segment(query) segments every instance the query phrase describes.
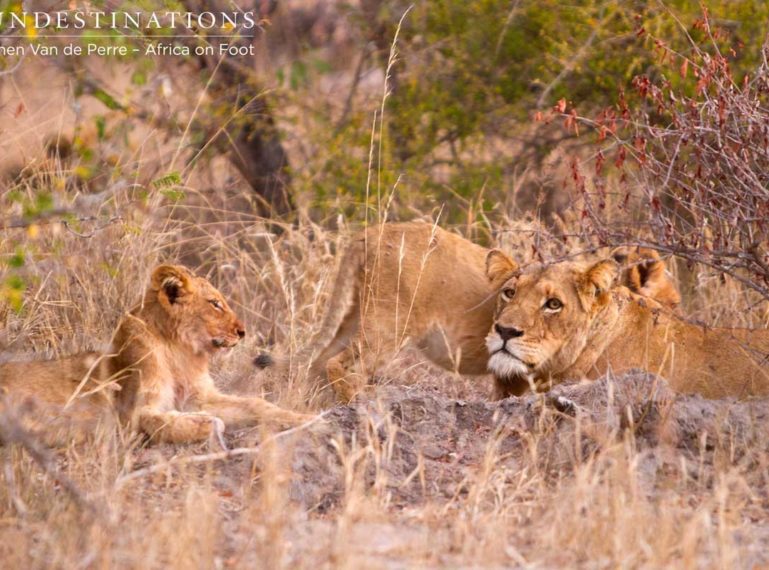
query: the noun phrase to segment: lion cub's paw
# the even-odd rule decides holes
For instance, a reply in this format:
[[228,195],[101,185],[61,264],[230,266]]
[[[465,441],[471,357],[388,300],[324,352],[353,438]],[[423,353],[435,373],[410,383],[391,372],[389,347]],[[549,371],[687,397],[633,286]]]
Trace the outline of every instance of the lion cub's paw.
[[175,437],[171,438],[180,442],[187,441],[204,441],[208,440],[225,450],[226,444],[223,437],[225,428],[224,422],[219,418],[208,413],[196,412],[180,413],[174,420],[173,429]]

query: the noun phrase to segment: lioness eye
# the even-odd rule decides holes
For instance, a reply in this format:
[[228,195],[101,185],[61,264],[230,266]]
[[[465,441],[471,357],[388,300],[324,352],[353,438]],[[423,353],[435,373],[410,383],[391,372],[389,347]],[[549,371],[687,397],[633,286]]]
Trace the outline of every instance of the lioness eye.
[[544,306],[546,310],[557,311],[563,307],[563,303],[559,299],[555,298],[551,298],[546,301]]
[[515,293],[515,289],[511,288],[506,288],[501,291],[501,296],[504,301],[509,301],[514,297]]
[[223,309],[223,305],[220,301],[215,299],[210,299],[209,302],[214,308],[220,311],[224,310]]

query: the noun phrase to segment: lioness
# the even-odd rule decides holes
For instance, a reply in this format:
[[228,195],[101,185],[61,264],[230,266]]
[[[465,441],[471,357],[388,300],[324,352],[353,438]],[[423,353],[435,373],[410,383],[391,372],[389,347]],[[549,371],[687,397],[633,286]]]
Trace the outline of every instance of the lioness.
[[594,379],[608,372],[620,373],[633,368],[642,368],[667,378],[673,390],[715,398],[729,396],[744,397],[769,393],[769,369],[765,368],[769,354],[769,330],[709,328],[687,323],[653,300],[636,294],[618,283],[618,267],[614,260],[604,260],[590,266],[566,262],[522,269],[501,251],[493,250],[487,255],[487,276],[498,288],[494,325],[488,336],[489,368],[495,375],[495,391],[498,398],[520,394],[531,388],[541,390],[566,379]]
[[[488,374],[488,357],[485,340],[493,320],[496,294],[499,284],[489,280],[484,269],[489,250],[431,224],[413,222],[386,224],[372,227],[356,235],[343,256],[321,329],[295,359],[302,366],[308,366],[310,381],[327,380],[340,400],[348,402],[365,386],[367,377],[393,358],[407,341],[414,342],[429,359],[440,366],[467,375]],[[661,261],[648,253],[626,252],[630,267],[644,267],[633,286],[646,287],[653,294],[667,295],[678,300],[677,291],[664,272],[653,270]],[[255,363],[260,366],[270,365],[270,359],[262,355]],[[284,359],[278,367],[285,368],[289,365]]]
[[245,335],[244,325],[236,316],[218,290],[206,279],[195,276],[183,266],[161,265],[153,270],[150,284],[141,302],[123,317],[113,337],[111,350],[108,354],[88,353],[53,361],[25,363],[17,362],[0,365],[0,388],[13,400],[30,396],[53,409],[64,407],[89,426],[107,415],[109,407],[115,407],[121,418],[156,441],[185,442],[204,440],[212,436],[220,440],[223,427],[254,424],[263,421],[283,425],[292,425],[310,420],[311,416],[282,409],[258,397],[243,397],[221,393],[215,386],[209,373],[209,361],[216,352],[235,346]]

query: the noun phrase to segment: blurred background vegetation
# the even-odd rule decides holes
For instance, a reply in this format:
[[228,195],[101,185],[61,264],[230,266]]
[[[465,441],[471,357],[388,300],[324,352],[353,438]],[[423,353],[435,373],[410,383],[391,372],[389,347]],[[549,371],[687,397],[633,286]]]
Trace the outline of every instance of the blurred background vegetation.
[[[671,116],[632,86],[635,78],[666,85],[680,95],[696,94],[701,77],[684,62],[707,53],[722,53],[735,77],[750,74],[762,61],[769,4],[759,0],[673,0],[662,2],[603,0],[430,0],[274,1],[181,0],[173,2],[71,1],[69,8],[115,11],[254,11],[260,24],[256,30],[227,30],[235,39],[221,39],[205,31],[171,39],[169,29],[113,32],[98,38],[86,32],[78,39],[36,39],[31,32],[0,25],[0,43],[38,42],[146,46],[161,43],[193,47],[225,43],[254,47],[254,56],[33,57],[0,56],[0,157],[2,224],[6,231],[4,297],[20,307],[25,282],[16,275],[28,256],[38,254],[33,237],[45,223],[83,236],[112,223],[139,234],[151,218],[184,223],[183,243],[189,246],[204,233],[239,237],[229,222],[295,224],[304,220],[328,229],[373,220],[424,217],[466,226],[466,234],[489,243],[493,227],[528,216],[551,225],[554,213],[562,219],[587,216],[579,203],[593,178],[590,165],[575,178],[575,161],[582,165],[599,156],[602,189],[625,176],[600,144],[605,134],[588,117],[624,114],[629,107],[646,122],[664,125]],[[3,13],[61,9],[60,3],[0,0]]]
[[[714,25],[730,32],[725,42],[733,69],[748,71],[759,61],[769,14],[769,4],[756,0],[637,2],[593,0],[564,3],[554,0],[437,0],[412,3],[398,0],[306,1],[240,3],[239,9],[256,9],[263,27],[239,41],[256,45],[257,56],[210,61],[199,58],[133,56],[117,63],[130,81],[114,84],[105,72],[116,60],[93,58],[24,61],[19,69],[51,64],[70,77],[70,106],[86,98],[99,102],[90,116],[79,116],[72,139],[66,144],[68,178],[97,192],[117,176],[135,177],[136,171],[105,174],[103,164],[119,162],[114,147],[139,123],[164,130],[166,137],[185,136],[171,172],[155,172],[165,190],[181,175],[218,154],[228,154],[247,183],[282,214],[298,205],[318,220],[340,213],[361,217],[365,206],[376,209],[396,185],[393,215],[409,217],[409,209],[441,209],[452,221],[496,211],[511,216],[530,210],[547,214],[565,209],[572,199],[558,166],[565,151],[594,142],[558,125],[533,120],[563,99],[584,113],[614,104],[635,76],[662,74],[663,45],[683,55],[706,37],[696,24],[706,10]],[[90,7],[113,10],[181,10],[232,9],[233,4],[203,0],[182,2],[92,2]],[[106,43],[154,42],[166,32],[152,31],[152,40],[100,39]],[[285,203],[272,196],[275,184],[286,188],[292,199]],[[25,9],[23,2],[3,0],[0,6],[5,12]],[[670,80],[695,84],[695,76],[675,74]],[[19,62],[6,57],[1,63],[7,74]],[[168,108],[161,109],[152,94],[166,100]],[[27,206],[27,212],[44,207],[44,202]],[[403,23],[395,46],[393,42],[401,18]],[[201,103],[191,125],[190,112]],[[200,101],[202,90],[214,96]],[[6,26],[3,35],[19,34]],[[206,41],[190,37],[189,45]]]
[[[0,55],[0,359],[58,357],[86,349],[104,350],[121,316],[139,300],[155,262],[183,263],[213,281],[249,331],[231,358],[218,359],[213,372],[219,387],[259,395],[285,407],[304,406],[300,380],[255,373],[252,357],[266,349],[280,355],[297,354],[320,328],[349,230],[380,220],[431,220],[479,243],[499,245],[523,263],[573,258],[639,242],[660,251],[683,293],[682,316],[712,326],[769,327],[769,67],[765,51],[769,6],[765,0],[171,0],[0,0],[0,13],[84,9],[112,11],[255,11],[259,28],[206,31],[136,30],[44,33],[14,29],[0,19],[0,47],[32,44],[140,47],[125,57]],[[295,509],[292,470],[304,480],[327,465],[294,460],[268,445],[262,458],[175,467],[146,486],[119,486],[129,472],[197,451],[174,448],[159,453],[130,439],[67,451],[61,471],[113,514],[90,517],[63,498],[64,486],[13,445],[0,456],[0,559],[5,567],[318,567],[318,552],[328,567],[403,567],[403,552],[423,566],[502,567],[757,567],[767,551],[766,446],[756,417],[727,402],[724,408],[696,407],[717,429],[646,429],[639,423],[619,437],[577,428],[575,442],[561,436],[579,422],[558,421],[567,431],[536,431],[472,421],[468,405],[450,426],[459,454],[420,447],[399,416],[426,414],[410,387],[403,399],[359,409],[371,441],[336,439],[333,453],[346,467],[338,498]],[[378,380],[421,387],[464,403],[487,398],[489,381],[441,371],[407,353],[401,368]],[[224,44],[253,49],[253,56],[195,56],[194,48]],[[390,462],[409,453],[418,467],[402,482]],[[458,476],[432,482],[421,452]],[[638,407],[644,418],[671,417],[669,402]],[[146,55],[144,48],[161,45],[193,50],[188,56]],[[402,503],[397,490],[413,487],[425,503]],[[404,540],[387,539],[387,522],[401,525]],[[487,452],[463,452],[464,432]],[[526,452],[519,459],[505,441],[519,437]],[[380,558],[351,558],[358,543]],[[310,559],[286,555],[308,544]],[[413,447],[393,447],[395,432]],[[473,408],[489,419],[490,408]]]

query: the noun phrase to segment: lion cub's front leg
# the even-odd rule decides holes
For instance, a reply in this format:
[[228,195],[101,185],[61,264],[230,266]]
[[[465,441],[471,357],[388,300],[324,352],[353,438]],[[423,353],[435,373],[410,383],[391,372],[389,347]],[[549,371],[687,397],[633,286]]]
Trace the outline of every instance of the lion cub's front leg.
[[222,420],[207,413],[170,411],[161,411],[148,406],[139,410],[138,415],[139,429],[148,435],[150,439],[157,442],[180,443],[203,441],[209,439],[221,440],[225,425]]
[[199,403],[201,409],[220,418],[227,427],[243,427],[266,423],[280,427],[289,427],[299,425],[312,420],[317,416],[287,410],[268,402],[262,398],[254,397],[247,397],[225,394],[215,390],[211,390],[200,396]]

